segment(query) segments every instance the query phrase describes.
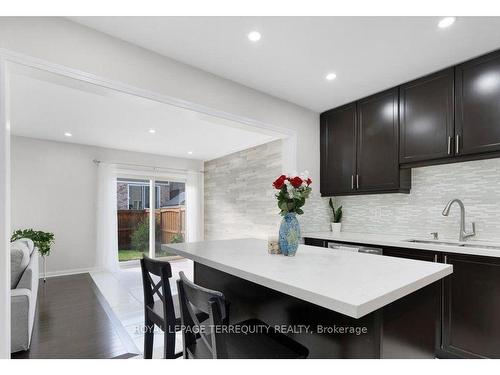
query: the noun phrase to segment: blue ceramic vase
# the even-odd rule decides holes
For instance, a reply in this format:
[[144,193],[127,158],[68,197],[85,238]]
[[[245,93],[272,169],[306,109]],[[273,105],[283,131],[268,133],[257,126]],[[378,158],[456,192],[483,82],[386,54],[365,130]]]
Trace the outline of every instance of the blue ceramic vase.
[[284,216],[280,226],[279,233],[279,241],[280,249],[283,255],[288,256],[294,256],[298,248],[299,242],[301,235],[300,230],[300,226],[295,213],[288,213],[284,215]]

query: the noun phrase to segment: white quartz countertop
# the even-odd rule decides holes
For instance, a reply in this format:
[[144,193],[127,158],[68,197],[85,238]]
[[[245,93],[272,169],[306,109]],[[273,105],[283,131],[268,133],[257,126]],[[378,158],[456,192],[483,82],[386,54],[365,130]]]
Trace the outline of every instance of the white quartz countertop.
[[[444,239],[435,241],[430,241],[433,243],[420,243],[410,242],[407,240],[414,239],[429,240],[429,238],[420,238],[409,236],[385,235],[366,234],[362,233],[346,232],[335,233],[327,231],[328,232],[315,232],[303,233],[303,238],[310,238],[321,239],[334,242],[337,241],[364,244],[368,245],[418,249],[439,252],[443,252],[464,254],[495,257],[500,257],[500,250],[487,247],[494,246],[500,247],[500,243],[481,241],[476,241],[470,240],[466,242],[460,242],[452,240],[448,240]],[[447,245],[439,244],[438,241],[453,243],[453,245]],[[463,247],[462,244],[471,244],[475,247]]]
[[452,266],[445,264],[328,249],[319,247],[300,245],[295,257],[267,254],[267,240],[249,239],[238,239],[234,240],[206,241],[199,242],[163,245],[164,248],[197,262],[227,273],[355,318],[359,318],[438,280],[452,273]]

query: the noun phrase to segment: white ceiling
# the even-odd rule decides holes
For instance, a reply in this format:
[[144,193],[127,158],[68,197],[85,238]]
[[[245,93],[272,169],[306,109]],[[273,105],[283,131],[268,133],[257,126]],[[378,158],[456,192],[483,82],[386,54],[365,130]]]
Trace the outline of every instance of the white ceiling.
[[[316,111],[322,111],[399,84],[500,47],[500,17],[459,17],[453,26],[441,30],[436,26],[440,17],[70,17],[74,21],[156,52]],[[262,39],[257,43],[252,43],[245,37],[250,30],[261,31]],[[337,79],[328,83],[324,78],[329,71],[337,73]]]
[[[204,160],[209,160],[277,139],[280,135],[250,128],[245,125],[127,94],[47,72],[15,65],[10,81],[11,89],[11,130],[14,135],[112,148],[117,149]],[[73,134],[70,138],[64,136],[65,131]],[[156,134],[150,134],[148,129],[155,129]]]

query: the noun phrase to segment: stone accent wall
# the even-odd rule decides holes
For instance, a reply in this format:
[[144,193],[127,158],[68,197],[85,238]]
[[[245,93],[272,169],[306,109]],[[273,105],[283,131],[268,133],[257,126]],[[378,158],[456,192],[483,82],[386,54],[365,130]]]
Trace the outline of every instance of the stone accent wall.
[[280,221],[279,210],[274,196],[275,192],[272,186],[272,181],[280,175],[282,170],[281,141],[275,141],[213,160],[205,162],[204,187],[205,213],[205,239],[224,239],[250,237],[265,238],[270,235],[276,235]]
[[[275,196],[276,192],[271,183],[282,173],[282,142],[279,140],[213,160],[205,163],[205,239],[224,239],[250,237],[265,238],[271,235],[277,236],[281,219]],[[329,230],[329,208],[319,196],[319,194],[313,194],[304,207],[304,215],[299,216],[302,231],[322,231]]]

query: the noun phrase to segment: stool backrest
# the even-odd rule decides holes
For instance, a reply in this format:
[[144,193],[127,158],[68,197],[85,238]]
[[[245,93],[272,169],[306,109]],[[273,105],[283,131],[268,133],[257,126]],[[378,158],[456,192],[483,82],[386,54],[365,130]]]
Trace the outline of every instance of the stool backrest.
[[[196,358],[214,359],[219,358],[227,358],[227,350],[223,331],[227,326],[228,320],[225,299],[224,295],[220,292],[208,289],[197,285],[187,279],[183,272],[180,272],[180,278],[177,282],[178,288],[183,336],[184,354],[184,358],[195,357],[191,350],[194,345],[203,345],[207,350],[196,350]],[[208,326],[206,319],[203,324],[199,322],[195,313],[196,308],[208,315]],[[199,353],[206,353],[206,356],[201,357]]]
[[[140,261],[143,281],[144,298],[145,308],[153,309],[155,297],[156,296],[162,301],[163,307],[165,326],[175,326],[175,314],[171,290],[169,280],[172,276],[171,266],[168,262],[152,259],[144,255]],[[152,274],[161,278],[158,282],[153,279]]]

